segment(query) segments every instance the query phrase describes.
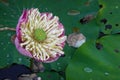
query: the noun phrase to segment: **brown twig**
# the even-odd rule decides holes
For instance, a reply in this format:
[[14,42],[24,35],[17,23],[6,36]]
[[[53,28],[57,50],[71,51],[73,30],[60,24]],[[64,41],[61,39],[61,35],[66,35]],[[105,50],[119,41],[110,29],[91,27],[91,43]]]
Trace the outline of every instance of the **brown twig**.
[[15,31],[17,30],[14,28],[6,27],[2,27],[4,28],[0,28],[0,31],[8,30]]

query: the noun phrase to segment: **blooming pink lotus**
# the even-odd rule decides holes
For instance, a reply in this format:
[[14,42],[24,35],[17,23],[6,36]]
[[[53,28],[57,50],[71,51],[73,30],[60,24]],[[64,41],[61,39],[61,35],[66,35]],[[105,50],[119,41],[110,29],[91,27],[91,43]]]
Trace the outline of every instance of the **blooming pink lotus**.
[[53,16],[52,13],[40,13],[38,9],[33,9],[33,8],[29,10],[24,10],[18,22],[16,29],[16,33],[15,44],[18,51],[22,54],[31,58],[33,58],[38,61],[46,63],[52,62],[57,60],[60,56],[64,54],[63,49],[63,48],[65,44],[66,36],[64,34],[64,29],[63,25],[59,22],[59,18],[57,16]]

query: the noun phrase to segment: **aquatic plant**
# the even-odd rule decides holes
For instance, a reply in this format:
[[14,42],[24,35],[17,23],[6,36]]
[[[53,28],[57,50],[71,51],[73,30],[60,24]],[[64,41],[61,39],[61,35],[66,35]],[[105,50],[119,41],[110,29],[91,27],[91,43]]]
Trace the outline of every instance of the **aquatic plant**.
[[59,22],[59,18],[57,16],[53,16],[52,13],[40,13],[38,9],[31,9],[29,10],[24,10],[19,20],[17,25],[16,32],[17,35],[15,39],[15,43],[16,47],[20,53],[31,58],[33,58],[38,61],[47,63],[52,62],[56,60],[62,55],[65,53],[62,51],[65,43],[66,37],[65,35],[64,37],[64,29],[63,25]]

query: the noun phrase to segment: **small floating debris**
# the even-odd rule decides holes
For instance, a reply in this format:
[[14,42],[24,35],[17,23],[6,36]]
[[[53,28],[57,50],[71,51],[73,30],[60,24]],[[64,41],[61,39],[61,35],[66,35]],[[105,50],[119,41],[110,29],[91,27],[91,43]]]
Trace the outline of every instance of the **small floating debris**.
[[87,15],[81,19],[80,18],[80,22],[81,24],[85,24],[89,22],[95,18],[96,17],[92,14],[89,14]]
[[70,12],[69,10],[67,14],[70,15],[74,15],[72,16],[80,14],[80,11],[76,10],[70,10]]
[[89,6],[90,4],[93,0],[87,0],[89,1],[85,2],[85,6]]
[[85,72],[90,73],[94,70],[90,69],[92,68],[86,67],[84,69]]
[[72,46],[77,48],[81,46],[84,42],[85,44],[86,38],[82,33],[73,33],[69,35],[67,39],[67,42],[69,46]]
[[77,32],[75,33],[80,32],[80,29],[78,27],[74,27],[73,30],[73,32]]

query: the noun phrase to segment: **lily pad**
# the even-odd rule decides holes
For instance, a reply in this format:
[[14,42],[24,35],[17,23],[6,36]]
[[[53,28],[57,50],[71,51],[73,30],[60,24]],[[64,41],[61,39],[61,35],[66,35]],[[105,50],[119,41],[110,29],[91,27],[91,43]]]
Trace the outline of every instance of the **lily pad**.
[[116,52],[115,50],[119,50],[120,46],[117,41],[119,41],[120,39],[119,35],[115,35],[113,36],[107,36],[101,39],[100,42],[100,43],[104,45],[103,46],[102,50],[97,50],[95,46],[95,43],[92,41],[87,42],[81,47],[77,50],[72,59],[66,71],[67,71],[66,76],[67,76],[67,80],[76,80],[80,79],[87,80],[108,80],[110,79],[115,80],[119,80],[120,78],[119,76],[118,76],[120,72],[119,65],[120,54],[119,54],[120,52]]
[[[119,18],[117,12],[118,13],[119,13],[118,6],[119,6],[118,4],[119,0],[114,2],[115,1],[109,0],[111,1],[99,0],[99,3],[100,9],[96,18],[96,22],[92,23],[92,22],[85,26],[92,26],[89,24],[93,24],[91,25],[95,27],[93,29],[93,27],[88,31],[89,30],[82,31],[85,33],[89,32],[90,33],[86,35],[87,39],[86,43],[77,50],[73,56],[66,70],[66,79],[69,80],[76,80],[80,79],[85,80],[119,80],[120,78],[118,75],[120,74],[119,63],[120,59],[119,50],[120,47],[119,42],[120,38],[119,31]],[[115,15],[116,13],[117,15]],[[98,33],[97,31],[98,29]]]

